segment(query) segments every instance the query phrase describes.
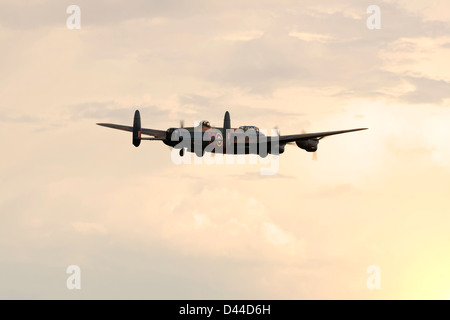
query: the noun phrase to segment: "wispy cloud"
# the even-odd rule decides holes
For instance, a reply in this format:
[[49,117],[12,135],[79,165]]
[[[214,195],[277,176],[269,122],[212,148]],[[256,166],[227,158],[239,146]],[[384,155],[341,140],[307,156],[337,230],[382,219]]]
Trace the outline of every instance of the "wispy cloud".
[[244,31],[233,33],[228,34],[223,37],[224,40],[233,41],[248,41],[257,39],[261,38],[264,34],[264,32],[259,30],[247,30],[249,31]]
[[317,34],[313,33],[299,32],[293,31],[289,33],[289,36],[296,38],[303,41],[310,42],[314,42],[325,43],[330,41],[333,40],[333,37],[329,35],[325,34]]

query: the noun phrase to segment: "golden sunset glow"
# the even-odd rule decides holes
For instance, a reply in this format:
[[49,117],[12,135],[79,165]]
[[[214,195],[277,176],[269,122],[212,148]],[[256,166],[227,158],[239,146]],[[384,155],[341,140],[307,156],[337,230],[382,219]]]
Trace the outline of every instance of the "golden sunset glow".
[[[0,298],[127,299],[450,299],[450,6],[439,0],[379,1],[382,29],[367,28],[367,5],[358,0],[326,1],[147,1],[8,1],[0,1],[0,127],[2,156],[0,204],[0,284]],[[268,130],[278,127],[283,134],[365,128],[369,130],[328,137],[320,141],[317,161],[293,144],[280,156],[278,174],[269,177],[259,174],[265,164],[208,164],[174,165],[170,149],[159,141],[143,141],[138,149],[131,145],[131,134],[94,125],[99,122],[132,125],[134,110],[140,109],[143,127],[164,130],[185,121],[187,127],[200,120],[209,120],[213,126],[222,126],[225,111],[230,111],[232,127],[251,125]],[[81,267],[81,291],[66,289],[66,268],[72,264]],[[81,29],[69,30],[67,7],[75,3],[81,10]],[[367,267],[378,266],[381,288],[369,290]]]

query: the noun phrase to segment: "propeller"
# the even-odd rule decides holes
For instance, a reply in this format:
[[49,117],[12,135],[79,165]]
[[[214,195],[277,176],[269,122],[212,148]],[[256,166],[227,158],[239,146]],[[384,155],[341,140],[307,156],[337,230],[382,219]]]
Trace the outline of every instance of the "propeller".
[[275,129],[278,136],[279,138],[280,136],[280,131],[278,126],[277,125],[274,127],[274,131]]
[[[214,153],[210,152],[209,155],[210,153],[211,157],[215,158],[215,154],[216,155],[214,151]],[[216,128],[215,125],[211,125],[212,128]]]
[[180,128],[184,128],[184,120],[180,120]]

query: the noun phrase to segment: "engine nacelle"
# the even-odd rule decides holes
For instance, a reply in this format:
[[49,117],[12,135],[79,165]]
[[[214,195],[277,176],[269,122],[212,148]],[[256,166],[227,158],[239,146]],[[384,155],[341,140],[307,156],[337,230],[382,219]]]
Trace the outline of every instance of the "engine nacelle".
[[318,147],[319,140],[317,139],[309,139],[305,140],[300,140],[296,141],[297,146],[302,149],[306,150],[308,152],[313,152],[317,151]]
[[165,139],[168,143],[168,145],[173,146],[180,143],[182,140],[182,134],[179,129],[180,128],[169,128],[166,132],[166,137]]
[[[278,147],[278,153],[276,153],[276,150],[272,150],[271,148],[273,147],[269,144],[268,145],[267,153],[270,154],[276,154],[278,155],[284,153],[286,144],[280,144]],[[260,155],[261,157],[261,152]]]

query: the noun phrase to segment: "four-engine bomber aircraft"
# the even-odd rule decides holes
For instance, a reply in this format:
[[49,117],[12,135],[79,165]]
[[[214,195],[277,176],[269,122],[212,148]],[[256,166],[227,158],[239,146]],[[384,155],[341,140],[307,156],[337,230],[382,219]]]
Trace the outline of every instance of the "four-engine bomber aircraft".
[[[133,127],[122,125],[103,123],[98,123],[98,125],[120,130],[132,132],[132,142],[135,147],[139,146],[142,140],[151,140],[160,141],[169,146],[179,150],[180,157],[184,155],[184,151],[193,152],[199,157],[203,156],[205,152],[229,154],[257,154],[263,158],[269,154],[283,154],[286,144],[294,143],[300,148],[310,152],[316,152],[318,147],[319,140],[325,137],[333,135],[357,131],[368,129],[364,128],[316,133],[306,133],[290,135],[267,136],[260,132],[259,128],[254,126],[242,126],[238,128],[231,128],[230,112],[225,112],[223,127],[212,127],[208,121],[203,121],[194,127],[184,127],[182,121],[180,128],[170,128],[164,131],[160,130],[141,128],[141,120],[139,110],[135,110]],[[151,137],[142,137],[142,135],[146,135]]]

